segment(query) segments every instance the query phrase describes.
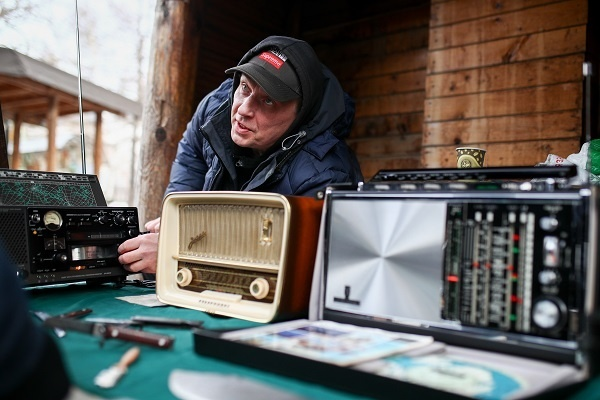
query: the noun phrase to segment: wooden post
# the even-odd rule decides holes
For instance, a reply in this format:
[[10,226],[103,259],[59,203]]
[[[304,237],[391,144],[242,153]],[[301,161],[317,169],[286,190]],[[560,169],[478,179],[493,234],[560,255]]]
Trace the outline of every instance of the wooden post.
[[12,137],[13,135],[13,141],[12,164],[12,169],[19,169],[21,160],[20,147],[20,133],[22,122],[22,116],[18,113],[14,115],[13,125],[14,123]]
[[154,28],[151,47],[151,69],[150,82],[143,114],[143,131],[141,140],[140,181],[140,189],[138,209],[141,224],[160,216],[163,195],[169,180],[171,165],[176,153],[177,145],[196,106],[193,102],[195,87],[195,74],[198,57],[199,28],[196,8],[200,2],[192,2],[157,0]]
[[7,147],[7,138],[4,124],[4,120],[2,115],[1,106],[0,107],[0,163],[0,168],[9,168],[8,156]]
[[47,156],[47,164],[46,171],[56,171],[56,133],[58,114],[58,101],[57,96],[53,96],[49,98],[49,106],[47,114],[48,143]]
[[102,138],[103,134],[102,129],[102,111],[98,111],[96,114],[95,138],[94,151],[94,171],[96,175],[99,175],[102,161],[103,142]]

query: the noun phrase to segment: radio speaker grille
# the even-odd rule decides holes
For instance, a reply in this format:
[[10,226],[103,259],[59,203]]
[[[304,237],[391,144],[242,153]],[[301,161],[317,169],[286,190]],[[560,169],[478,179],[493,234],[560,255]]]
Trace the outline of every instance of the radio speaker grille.
[[197,257],[203,260],[224,260],[260,266],[270,266],[277,267],[280,261],[284,228],[284,212],[283,208],[246,205],[213,204],[180,205],[179,222],[179,248],[180,256]]
[[27,225],[25,211],[12,207],[0,207],[0,220],[3,222],[0,225],[0,240],[8,253],[11,257],[13,262],[20,266],[28,265],[27,244]]

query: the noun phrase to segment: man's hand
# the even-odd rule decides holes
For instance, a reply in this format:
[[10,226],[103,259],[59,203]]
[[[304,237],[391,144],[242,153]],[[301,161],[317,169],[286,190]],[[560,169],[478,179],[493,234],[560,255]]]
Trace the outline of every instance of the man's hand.
[[159,232],[160,224],[160,217],[146,223],[145,225],[145,229],[150,232],[154,233],[158,233]]
[[118,248],[119,257],[118,258],[119,263],[123,265],[126,270],[132,273],[147,273],[152,274],[156,273],[157,263],[158,241],[159,236],[160,218],[145,223],[145,227],[150,233],[144,234],[128,240],[122,243]]

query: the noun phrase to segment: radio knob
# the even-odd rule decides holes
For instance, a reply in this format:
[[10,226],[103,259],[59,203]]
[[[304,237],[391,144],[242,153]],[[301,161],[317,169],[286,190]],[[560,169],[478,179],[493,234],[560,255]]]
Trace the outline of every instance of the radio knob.
[[98,218],[98,222],[101,224],[105,224],[110,221],[109,220],[106,215],[100,215]]
[[120,225],[122,225],[125,221],[125,217],[121,214],[117,214],[114,218],[114,220],[115,224]]
[[29,273],[28,271],[23,269],[19,269],[16,274],[19,279],[27,279],[28,275],[29,277]]
[[548,232],[552,232],[556,230],[559,225],[559,221],[554,217],[545,216],[547,217],[542,217],[539,222],[540,224],[541,229]]
[[267,280],[263,278],[256,278],[250,285],[249,289],[252,296],[258,299],[263,299],[268,295],[269,291],[269,284]]
[[68,260],[68,258],[66,254],[62,253],[58,253],[54,256],[54,260],[57,262],[65,264]]
[[128,216],[127,218],[127,222],[129,225],[137,223],[137,220],[135,216]]
[[187,268],[183,268],[179,270],[178,269],[176,276],[176,282],[182,287],[188,286],[192,281],[193,279],[193,275],[191,271]]
[[540,284],[545,285],[555,285],[559,283],[559,276],[556,271],[550,270],[544,270],[539,273],[538,278]]
[[560,299],[552,299],[547,298],[537,301],[532,308],[532,320],[540,329],[549,330],[560,328],[562,324],[566,307]]

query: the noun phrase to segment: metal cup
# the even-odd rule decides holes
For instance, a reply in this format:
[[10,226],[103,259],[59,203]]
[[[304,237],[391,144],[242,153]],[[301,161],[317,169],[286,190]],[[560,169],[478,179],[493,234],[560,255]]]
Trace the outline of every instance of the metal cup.
[[486,150],[480,148],[470,147],[460,147],[456,148],[457,156],[457,168],[479,168],[483,167]]

